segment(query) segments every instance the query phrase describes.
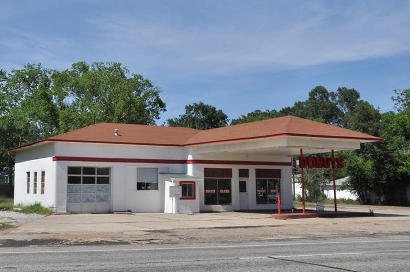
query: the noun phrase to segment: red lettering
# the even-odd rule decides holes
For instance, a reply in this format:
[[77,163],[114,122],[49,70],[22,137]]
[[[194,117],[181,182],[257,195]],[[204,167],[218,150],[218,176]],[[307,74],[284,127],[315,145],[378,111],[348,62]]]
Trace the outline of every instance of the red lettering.
[[316,168],[323,168],[323,158],[316,158]]
[[342,158],[337,158],[338,169],[339,168],[344,168],[344,159]]
[[300,166],[300,168],[306,168],[307,164],[307,159],[304,157],[300,157],[300,162],[299,160]]
[[325,158],[324,161],[324,167],[326,168],[330,168],[330,158]]
[[315,168],[315,158],[309,158],[308,161],[308,167],[311,168]]
[[332,166],[332,168],[336,168],[336,159],[335,158],[331,158]]

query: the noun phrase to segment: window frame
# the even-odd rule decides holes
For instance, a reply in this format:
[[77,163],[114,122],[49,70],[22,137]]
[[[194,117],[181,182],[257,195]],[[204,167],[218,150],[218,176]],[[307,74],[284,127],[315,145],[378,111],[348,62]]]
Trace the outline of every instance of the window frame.
[[41,171],[40,184],[40,194],[44,194],[45,192],[45,171],[43,170]]
[[[248,180],[244,178],[240,178],[239,181],[239,185],[238,183],[239,187],[239,193],[247,193],[247,188]],[[241,187],[241,183],[245,183],[245,191],[241,190],[242,186]]]
[[179,184],[181,187],[181,192],[182,190],[182,186],[187,185],[192,185],[193,187],[193,196],[182,196],[181,194],[180,200],[196,200],[196,182],[194,181],[180,181]]
[[[84,166],[68,166],[67,169],[67,184],[70,185],[111,185],[111,167],[104,167]],[[94,168],[95,170],[94,175],[88,174],[84,174],[83,172],[83,168]],[[72,177],[80,177],[80,183],[69,183],[68,179],[69,179],[70,175]],[[83,177],[94,177],[94,183],[83,183]],[[80,173],[78,174],[70,174],[69,172],[69,168],[80,168]],[[100,177],[104,177],[108,178],[108,183],[98,183],[98,178]],[[98,174],[98,169],[108,169],[108,173],[107,175],[103,174]]]
[[[137,170],[136,181],[136,191],[159,191],[159,168],[153,167],[137,167],[136,170]],[[156,171],[156,182],[143,182],[138,181],[138,171],[141,169],[155,169]],[[147,184],[153,184],[157,185],[155,187],[157,188],[153,189],[147,189]],[[138,184],[144,184],[144,188],[143,189],[139,189],[138,186],[139,188]]]
[[38,175],[36,170],[33,175],[33,194],[37,194],[38,179]]
[[[273,199],[273,203],[269,203],[269,196],[268,192],[270,189],[268,183],[272,181],[278,184],[278,190],[277,194],[280,195],[281,195],[281,184],[279,183],[282,181],[278,178],[257,178],[255,181],[255,192],[256,194],[255,201],[257,205],[277,205],[277,198]],[[258,181],[261,182],[263,182],[264,186],[264,189],[262,189],[267,191],[265,192],[264,193],[265,197],[264,195],[265,202],[263,203],[258,203],[258,201],[260,198],[258,196],[258,186]]]
[[28,171],[26,173],[26,193],[29,194],[30,194],[31,180],[31,173],[32,172]]

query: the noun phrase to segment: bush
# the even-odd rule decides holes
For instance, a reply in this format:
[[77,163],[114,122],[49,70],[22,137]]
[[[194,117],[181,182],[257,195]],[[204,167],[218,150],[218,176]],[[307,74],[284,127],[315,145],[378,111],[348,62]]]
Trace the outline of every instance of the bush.
[[18,208],[21,213],[29,214],[33,213],[45,215],[49,215],[54,211],[50,208],[48,208],[41,205],[40,203],[36,202],[35,204],[29,205],[16,205],[15,208]]

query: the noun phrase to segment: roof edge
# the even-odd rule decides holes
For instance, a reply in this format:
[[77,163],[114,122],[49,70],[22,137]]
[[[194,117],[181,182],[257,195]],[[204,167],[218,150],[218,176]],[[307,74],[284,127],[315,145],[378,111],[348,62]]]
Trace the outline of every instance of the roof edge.
[[51,138],[43,140],[38,141],[17,147],[6,151],[8,153],[15,152],[38,144],[50,142],[61,142],[84,143],[92,143],[113,144],[134,145],[157,146],[168,146],[181,147],[201,145],[208,144],[213,144],[225,142],[243,141],[257,139],[272,138],[276,137],[289,136],[308,137],[321,138],[344,139],[361,140],[375,142],[381,141],[384,139],[379,137],[374,136],[370,137],[358,137],[340,136],[318,135],[305,134],[291,133],[281,133],[279,134],[263,135],[261,136],[247,137],[231,139],[210,141],[190,143],[186,144],[159,144],[143,143],[121,142],[103,141],[73,140],[53,139]]

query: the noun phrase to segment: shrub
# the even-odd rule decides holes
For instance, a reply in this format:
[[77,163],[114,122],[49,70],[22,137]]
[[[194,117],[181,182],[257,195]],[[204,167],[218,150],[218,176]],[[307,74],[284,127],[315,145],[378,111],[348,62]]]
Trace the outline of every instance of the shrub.
[[15,208],[18,208],[21,213],[29,214],[33,213],[45,215],[50,215],[53,211],[51,208],[45,207],[40,204],[41,203],[36,202],[35,204],[29,205],[16,205]]

